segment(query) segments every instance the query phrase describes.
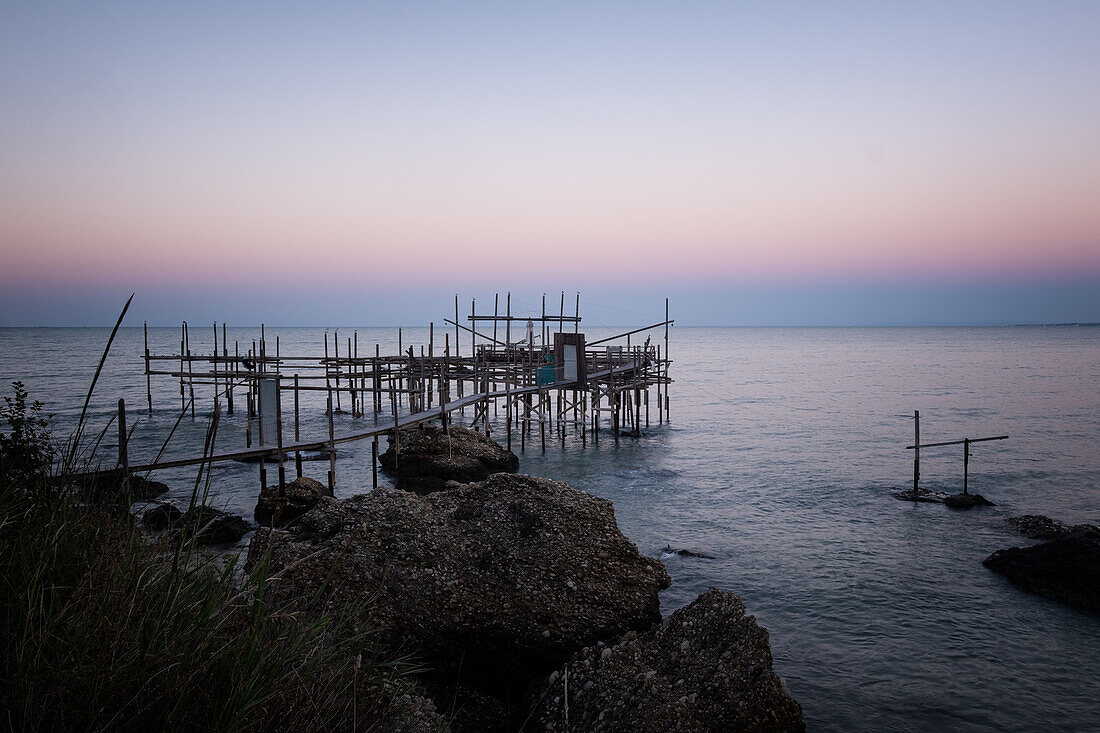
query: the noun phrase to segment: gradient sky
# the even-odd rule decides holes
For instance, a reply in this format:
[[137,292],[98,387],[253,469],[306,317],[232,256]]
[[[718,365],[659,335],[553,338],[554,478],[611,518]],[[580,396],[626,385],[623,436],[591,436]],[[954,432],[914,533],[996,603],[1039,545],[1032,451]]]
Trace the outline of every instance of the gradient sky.
[[756,325],[1100,321],[1100,2],[516,3],[28,3],[0,2],[0,325],[110,324],[129,291],[137,291],[133,317],[166,324],[185,319],[320,325],[416,323],[446,315],[453,293],[484,295],[494,290],[581,291],[587,298],[659,313],[668,294],[682,323]]

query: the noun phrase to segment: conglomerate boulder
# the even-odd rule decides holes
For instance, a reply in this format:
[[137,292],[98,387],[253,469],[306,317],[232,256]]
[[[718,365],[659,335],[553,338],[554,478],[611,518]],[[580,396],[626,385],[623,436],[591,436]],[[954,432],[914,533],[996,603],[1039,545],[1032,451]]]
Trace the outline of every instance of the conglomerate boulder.
[[1090,524],[1066,525],[1058,521],[1042,515],[1024,515],[1017,517],[1013,517],[1008,520],[1011,526],[1028,538],[1035,539],[1051,540],[1074,536],[1078,536],[1087,539],[1100,540],[1100,528]]
[[659,733],[669,731],[804,731],[801,709],[773,670],[768,632],[745,614],[745,606],[736,595],[713,587],[689,605],[674,612],[663,623],[643,632],[630,632],[609,644],[600,643],[583,649],[549,677],[544,687],[535,696],[529,731],[631,731]]
[[250,564],[270,552],[271,568],[280,577],[269,592],[276,601],[281,593],[310,597],[322,587],[327,604],[368,598],[373,622],[386,628],[391,641],[410,640],[433,670],[461,670],[461,683],[488,689],[517,691],[530,680],[552,670],[580,648],[628,631],[645,629],[660,621],[658,592],[671,583],[662,563],[642,555],[617,527],[611,502],[548,479],[498,473],[477,484],[448,483],[445,489],[424,496],[385,487],[341,502],[327,497],[284,529],[258,529],[248,550]]
[[1016,547],[999,550],[985,559],[983,565],[1003,575],[1014,584],[1030,592],[1100,613],[1100,542],[1080,535],[1070,535],[1031,547]]
[[302,476],[284,485],[266,486],[261,490],[254,512],[255,521],[262,526],[282,526],[299,517],[313,507],[322,497],[332,495],[327,486],[314,479]]
[[520,464],[516,455],[480,433],[461,427],[453,426],[446,430],[438,426],[421,424],[416,427],[400,431],[400,450],[396,449],[391,435],[389,448],[379,457],[382,468],[395,477],[398,488],[424,493],[443,489],[448,481],[471,482],[480,481],[497,472],[516,473]]

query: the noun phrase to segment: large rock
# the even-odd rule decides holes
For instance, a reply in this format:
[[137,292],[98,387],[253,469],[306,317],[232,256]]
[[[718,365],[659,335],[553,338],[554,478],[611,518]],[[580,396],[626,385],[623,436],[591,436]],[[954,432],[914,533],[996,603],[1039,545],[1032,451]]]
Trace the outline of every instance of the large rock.
[[283,526],[307,512],[324,496],[332,496],[327,486],[316,480],[308,477],[300,477],[282,487],[278,485],[265,487],[261,490],[254,512],[255,521],[262,526]]
[[81,499],[91,502],[114,501],[125,498],[132,502],[137,501],[149,501],[167,492],[169,487],[162,482],[154,481],[135,473],[123,474],[121,468],[84,475],[76,480],[76,487]]
[[252,529],[251,524],[238,515],[234,515],[206,506],[197,506],[184,514],[181,521],[182,530],[199,544],[218,545],[236,542]]
[[492,474],[500,472],[515,473],[520,465],[517,456],[478,432],[455,426],[446,431],[437,426],[422,424],[415,428],[400,431],[400,453],[395,451],[391,435],[390,446],[379,458],[382,467],[396,478],[398,488],[424,493],[443,489],[449,479],[464,483],[484,480]]
[[285,529],[260,528],[250,544],[249,564],[270,552],[273,572],[285,569],[271,593],[310,596],[325,582],[328,603],[363,597],[372,599],[374,621],[388,628],[391,639],[411,639],[436,670],[461,669],[461,682],[490,690],[517,689],[527,680],[553,669],[579,648],[633,629],[643,629],[660,620],[658,592],[671,582],[661,562],[642,555],[618,529],[611,503],[552,480],[498,473],[480,483],[461,485],[423,496],[385,487],[341,502],[326,498]]
[[1034,546],[999,550],[984,560],[983,565],[1003,575],[1021,588],[1047,597],[1094,611],[1100,611],[1100,542],[1079,536],[1070,536]]
[[644,632],[630,632],[609,646],[602,643],[583,649],[561,669],[551,674],[544,689],[537,695],[529,730],[555,731],[804,731],[801,708],[773,671],[768,632],[759,626],[736,595],[713,587],[689,605],[673,613],[664,623]]
[[1051,540],[1074,536],[1082,537],[1087,539],[1100,540],[1100,528],[1090,524],[1067,525],[1042,515],[1024,515],[1019,517],[1012,517],[1008,521],[1015,529],[1028,538],[1035,539]]
[[979,494],[969,493],[958,493],[960,494],[946,495],[943,499],[943,503],[949,507],[959,509],[969,509],[978,506],[995,506],[995,504]]
[[169,503],[160,503],[153,507],[146,509],[142,516],[142,525],[147,529],[157,531],[166,530],[179,525],[182,521],[184,514],[178,507]]

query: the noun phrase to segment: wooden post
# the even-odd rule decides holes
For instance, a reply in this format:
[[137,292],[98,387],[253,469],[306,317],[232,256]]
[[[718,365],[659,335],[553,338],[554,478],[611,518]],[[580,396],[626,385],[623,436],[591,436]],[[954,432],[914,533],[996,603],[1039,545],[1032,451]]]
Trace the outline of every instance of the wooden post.
[[432,405],[432,401],[434,392],[432,383],[435,365],[434,362],[434,322],[430,322],[429,327],[428,361],[427,364],[427,378],[425,384],[427,403],[429,409]]
[[394,425],[394,437],[393,441],[394,451],[394,470],[395,484],[397,483],[398,469],[399,465],[400,443],[399,422],[398,403],[395,397],[397,393],[394,381],[391,379],[389,384]]
[[125,405],[124,399],[118,399],[118,427],[119,431],[118,454],[118,462],[121,473],[124,489],[128,480],[129,469],[128,466],[128,437],[127,433]]
[[278,458],[277,460],[279,485],[281,494],[286,483],[285,478],[285,472],[283,448],[283,435],[281,413],[281,375],[276,371],[276,394],[277,398],[276,407],[276,435],[277,441]]
[[188,388],[191,407],[192,418],[195,419],[194,383],[193,366],[191,356],[191,352],[189,344],[189,329],[184,321],[185,343],[186,347],[188,374]]
[[[299,390],[299,376],[296,372],[294,375],[294,435],[296,444],[300,443],[300,429]],[[302,469],[302,459],[300,450],[295,450],[295,461],[296,477],[301,478],[303,474]]]
[[659,425],[663,424],[663,414],[662,393],[661,354],[661,348],[658,344],[656,348],[657,354],[657,362],[656,366],[657,372],[657,405],[658,421]]
[[668,398],[669,384],[668,375],[670,363],[669,340],[669,302],[667,297],[665,300],[665,322],[664,326],[665,330],[664,338],[665,342],[665,420],[670,422],[669,407],[669,396]]
[[254,411],[253,394],[251,388],[250,389],[246,396],[247,406],[246,437],[246,447],[251,447],[252,443],[252,426]]
[[382,397],[381,391],[382,385],[380,363],[380,344],[376,343],[376,351],[375,358],[372,364],[372,382],[374,389],[373,398],[374,424],[377,425],[378,419],[378,415],[381,411]]
[[964,471],[963,494],[968,494],[968,468],[970,453],[970,439],[966,438],[963,442],[964,448]]
[[340,380],[341,370],[340,365],[338,331],[334,330],[333,344],[334,350],[335,376],[335,385],[336,409],[342,412],[340,397]]
[[439,381],[439,404],[441,416],[441,423],[447,435],[449,436],[449,422],[446,407],[446,403],[448,398],[449,374],[449,333],[445,333],[445,345],[443,371]]
[[564,300],[565,298],[563,290],[561,293],[561,298],[559,314],[559,332],[564,332]]
[[593,409],[592,416],[592,429],[594,441],[594,444],[598,446],[599,434],[600,393],[597,385],[594,390],[592,396],[592,405]]
[[574,322],[574,334],[579,333],[579,309],[580,295],[579,290],[576,295],[576,309],[575,314],[576,318]]
[[374,435],[372,442],[372,488],[378,488],[378,452],[379,444],[377,435]]
[[582,441],[582,447],[586,447],[587,443],[586,437],[587,409],[587,390],[583,390],[579,393],[579,397],[581,404],[581,409],[580,426]]
[[505,382],[506,416],[506,447],[510,452],[512,447],[511,426],[512,407],[510,390],[511,384],[511,375],[506,373]]
[[351,402],[351,410],[353,417],[357,416],[357,397],[355,389],[355,384],[353,375],[354,363],[352,360],[352,340],[349,336],[348,341],[348,355],[349,367],[348,380],[349,394]]
[[[494,300],[493,336],[494,343],[491,348],[495,352],[498,334],[499,293],[495,293]],[[498,414],[498,400],[493,399],[494,416]],[[495,368],[489,367],[493,369],[494,379],[492,385],[492,391],[497,391],[497,384],[495,380]]]
[[915,496],[919,491],[920,465],[920,423],[919,410],[915,410],[914,413],[914,453],[913,476],[913,489]]
[[[232,415],[234,412],[234,383],[239,367],[239,343],[235,339],[235,356],[233,364],[233,375],[231,379],[228,396],[228,414]],[[223,321],[223,348],[227,350],[225,338],[225,325]]]
[[335,467],[336,457],[334,439],[334,426],[333,405],[332,392],[330,388],[328,392],[327,402],[328,410],[328,424],[329,440],[328,444],[329,458],[328,485],[329,493],[334,496],[335,484]]
[[615,389],[611,396],[612,398],[612,412],[613,432],[617,442],[619,435],[621,420],[621,394],[619,390]]
[[145,364],[145,368],[147,384],[147,393],[148,411],[151,416],[152,412],[151,383],[150,352],[148,342],[148,327],[147,322],[144,322]]
[[217,330],[216,321],[213,324],[213,348],[212,365],[215,399],[215,403],[217,402],[219,394],[218,363],[217,357],[218,353]]

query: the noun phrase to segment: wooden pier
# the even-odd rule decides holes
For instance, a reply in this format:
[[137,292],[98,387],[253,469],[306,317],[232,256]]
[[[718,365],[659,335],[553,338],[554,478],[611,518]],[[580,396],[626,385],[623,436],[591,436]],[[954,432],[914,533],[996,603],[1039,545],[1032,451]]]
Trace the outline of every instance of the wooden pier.
[[[579,293],[573,314],[566,314],[564,292],[557,313],[547,313],[544,295],[540,314],[513,314],[510,294],[495,297],[492,314],[477,312],[474,300],[463,324],[456,295],[453,319],[444,318],[437,334],[436,323],[429,324],[427,343],[406,345],[398,328],[398,353],[382,354],[380,345],[360,345],[357,330],[341,340],[339,332],[327,333],[315,356],[283,356],[278,338],[271,344],[262,325],[259,339],[245,344],[229,340],[227,327],[214,325],[205,351],[193,345],[193,334],[187,323],[182,324],[178,353],[157,354],[150,352],[146,326],[144,362],[149,412],[153,410],[153,378],[178,381],[181,414],[195,416],[196,391],[210,390],[210,398],[231,414],[242,407],[247,413],[245,445],[237,450],[208,456],[173,458],[128,466],[133,472],[232,460],[258,462],[262,484],[266,485],[266,464],[277,463],[281,482],[285,481],[284,464],[292,454],[296,473],[301,476],[303,453],[318,452],[329,457],[329,486],[334,486],[338,445],[371,439],[374,482],[377,486],[378,438],[389,435],[400,454],[399,430],[435,420],[448,429],[453,422],[491,435],[503,409],[503,441],[510,450],[518,439],[521,452],[535,442],[545,451],[549,432],[565,448],[567,434],[598,443],[602,429],[614,438],[639,437],[643,428],[669,421],[670,400],[669,309],[665,299],[665,320],[587,343],[581,328]],[[301,428],[301,396],[321,392],[325,397],[328,434],[303,438]],[[353,430],[336,434],[333,414],[350,414],[357,424]],[[125,444],[120,446],[120,462],[128,459]],[[125,420],[125,406],[120,404],[120,422]]]

